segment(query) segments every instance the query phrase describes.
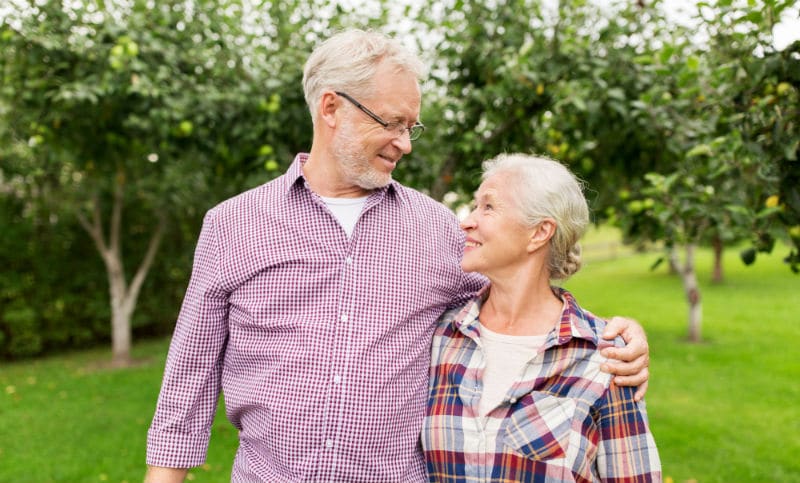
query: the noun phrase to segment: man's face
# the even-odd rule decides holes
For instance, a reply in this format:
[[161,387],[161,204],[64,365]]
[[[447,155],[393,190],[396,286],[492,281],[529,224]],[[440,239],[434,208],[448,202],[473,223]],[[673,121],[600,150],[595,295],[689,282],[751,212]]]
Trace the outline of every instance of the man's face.
[[[412,146],[407,132],[399,136],[395,133],[385,130],[383,126],[343,98],[341,98],[345,112],[332,143],[332,151],[341,164],[346,181],[367,190],[371,190],[388,185],[392,178],[392,173],[402,156],[411,152]],[[420,107],[421,97],[417,79],[413,74],[406,72],[397,72],[391,65],[381,64],[374,79],[375,90],[373,96],[361,96],[356,92],[347,92],[386,122],[400,122],[407,126],[411,126],[418,120]]]

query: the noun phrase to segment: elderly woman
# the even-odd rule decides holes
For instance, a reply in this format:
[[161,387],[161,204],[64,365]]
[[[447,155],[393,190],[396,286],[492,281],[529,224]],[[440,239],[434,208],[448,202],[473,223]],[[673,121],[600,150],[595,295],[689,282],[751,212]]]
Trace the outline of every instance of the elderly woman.
[[472,301],[443,315],[433,341],[429,405],[422,438],[431,482],[486,482],[661,481],[661,468],[656,446],[648,427],[644,403],[634,401],[635,388],[612,385],[610,374],[599,371],[605,360],[599,351],[611,343],[600,338],[605,322],[579,306],[569,291],[551,285],[551,280],[564,280],[577,271],[581,265],[578,241],[589,221],[587,204],[578,181],[563,165],[551,160],[518,154],[503,155],[484,163],[483,181],[475,197],[474,209],[461,225],[467,236],[462,269],[482,273],[491,281]]

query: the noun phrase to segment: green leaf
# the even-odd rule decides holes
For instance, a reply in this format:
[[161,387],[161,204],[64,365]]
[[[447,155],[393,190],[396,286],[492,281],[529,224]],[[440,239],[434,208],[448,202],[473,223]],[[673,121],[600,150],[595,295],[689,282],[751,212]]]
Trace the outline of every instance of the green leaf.
[[711,147],[705,144],[701,144],[695,146],[688,151],[687,150],[686,157],[689,158],[701,156],[711,156],[712,152]]
[[761,23],[764,19],[763,15],[760,11],[756,10],[752,10],[745,15],[744,18],[745,19],[756,24],[757,24]]
[[660,256],[650,267],[650,271],[654,271],[655,270],[665,261],[665,257],[664,256]]
[[659,54],[659,59],[662,64],[667,64],[672,56],[675,50],[672,45],[666,44]]
[[607,95],[609,98],[618,100],[622,101],[626,100],[625,92],[620,88],[616,87],[607,90]]
[[784,150],[784,155],[788,161],[797,161],[797,153],[800,148],[800,140],[795,140],[795,142],[787,145]]
[[570,102],[580,111],[586,111],[587,109],[587,105],[585,101],[581,98],[576,96],[570,98]]

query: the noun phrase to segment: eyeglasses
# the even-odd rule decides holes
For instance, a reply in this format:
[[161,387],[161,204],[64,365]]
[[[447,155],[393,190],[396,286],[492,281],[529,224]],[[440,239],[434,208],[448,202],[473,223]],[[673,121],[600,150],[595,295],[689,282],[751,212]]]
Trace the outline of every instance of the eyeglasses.
[[382,126],[387,131],[394,134],[395,136],[400,137],[405,133],[408,132],[410,141],[418,139],[426,127],[421,123],[417,122],[409,128],[401,122],[389,122],[385,121],[352,97],[343,92],[335,91],[336,94],[346,99]]

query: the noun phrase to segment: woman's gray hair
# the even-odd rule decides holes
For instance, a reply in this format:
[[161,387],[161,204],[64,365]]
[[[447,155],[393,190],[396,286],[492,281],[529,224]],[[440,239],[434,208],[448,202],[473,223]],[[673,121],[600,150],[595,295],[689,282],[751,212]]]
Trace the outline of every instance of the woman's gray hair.
[[391,62],[399,72],[411,72],[421,81],[425,73],[425,66],[417,56],[405,48],[399,41],[378,32],[353,29],[339,33],[331,37],[318,46],[309,57],[304,67],[303,78],[304,95],[312,117],[312,122],[315,122],[317,105],[323,92],[328,91],[343,91],[358,98],[369,98],[374,91],[373,80],[378,66],[384,61]]
[[556,221],[556,230],[550,241],[550,258],[548,262],[550,279],[563,280],[577,272],[581,266],[581,250],[579,242],[589,223],[589,210],[582,188],[582,182],[563,165],[555,160],[519,153],[515,154],[502,154],[483,163],[483,181],[498,174],[507,174],[504,180],[507,188],[516,201],[523,223],[532,227],[549,217]]

